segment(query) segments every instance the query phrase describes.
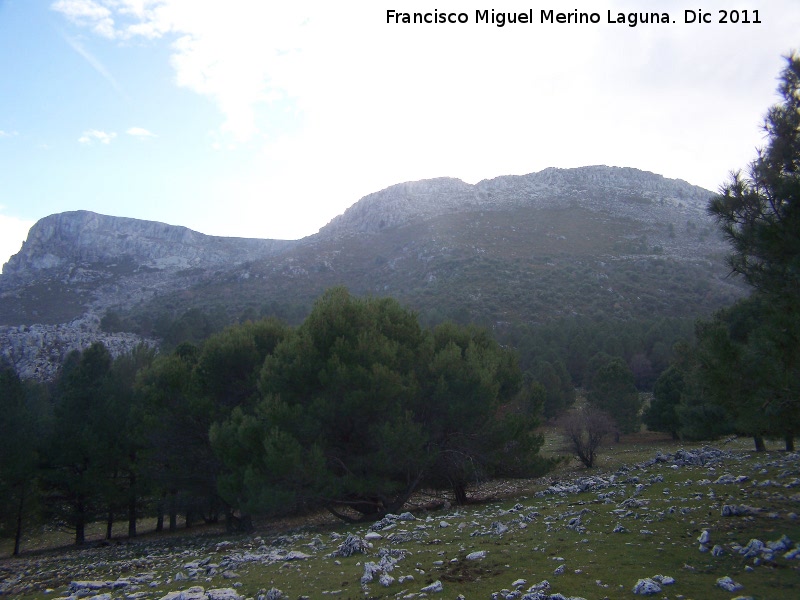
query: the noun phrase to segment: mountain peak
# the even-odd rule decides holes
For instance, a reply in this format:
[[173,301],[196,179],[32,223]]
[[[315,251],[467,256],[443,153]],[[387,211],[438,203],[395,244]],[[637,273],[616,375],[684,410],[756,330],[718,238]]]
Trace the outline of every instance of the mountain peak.
[[483,180],[473,186],[455,178],[439,178],[400,183],[364,197],[320,230],[320,235],[327,237],[377,232],[387,228],[401,225],[419,218],[429,218],[451,213],[474,210],[502,210],[525,205],[542,207],[559,204],[569,199],[580,205],[596,204],[604,196],[618,198],[627,196],[643,201],[681,202],[702,211],[712,192],[681,180],[671,179],[649,172],[631,168],[597,165],[577,168],[550,168],[524,175],[509,175]]

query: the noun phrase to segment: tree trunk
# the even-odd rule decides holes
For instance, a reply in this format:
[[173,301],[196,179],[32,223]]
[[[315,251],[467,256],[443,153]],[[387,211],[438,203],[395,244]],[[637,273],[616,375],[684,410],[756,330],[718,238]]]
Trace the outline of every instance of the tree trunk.
[[765,445],[764,438],[760,435],[755,435],[754,438],[755,449],[757,452],[761,452],[766,451],[766,447]]
[[80,508],[80,512],[76,519],[75,528],[75,545],[81,546],[85,541],[85,516],[83,513],[82,505]]
[[789,433],[787,433],[785,437],[785,448],[787,452],[794,452],[795,448],[793,435]]
[[109,540],[112,538],[112,534],[114,519],[113,509],[109,509],[107,517],[106,530],[105,540]]
[[177,531],[177,521],[178,517],[177,512],[176,491],[170,492],[169,517],[169,531],[173,532]]
[[251,516],[246,514],[236,515],[232,510],[228,509],[225,515],[227,533],[242,533],[240,532],[248,533],[252,532],[254,529]]
[[162,493],[161,497],[157,505],[157,515],[156,532],[162,532],[164,527],[165,503],[165,498],[166,494]]
[[128,538],[132,538],[136,537],[137,502],[136,493],[136,474],[132,471],[129,475],[129,487],[128,510]]
[[137,536],[136,527],[136,522],[137,518],[136,509],[136,501],[134,497],[129,501],[128,514],[128,537],[133,538]]
[[459,506],[464,506],[467,502],[467,494],[465,486],[462,482],[452,482],[452,488],[454,495],[456,504]]
[[20,491],[20,496],[17,513],[15,537],[13,556],[18,556],[20,551],[24,504],[24,485],[22,485]]

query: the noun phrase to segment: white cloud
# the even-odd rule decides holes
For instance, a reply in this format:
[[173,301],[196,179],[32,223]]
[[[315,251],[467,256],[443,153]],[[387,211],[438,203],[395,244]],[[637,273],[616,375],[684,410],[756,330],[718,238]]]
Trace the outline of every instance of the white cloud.
[[117,135],[115,132],[106,132],[92,129],[84,132],[78,141],[83,144],[92,144],[93,142],[97,142],[108,145]]
[[0,264],[5,264],[11,256],[19,252],[21,246],[34,222],[0,214]]
[[18,132],[15,131],[11,132],[7,132],[3,130],[0,130],[0,138],[11,137],[18,135]]
[[[774,97],[775,77],[782,65],[780,55],[795,46],[800,17],[797,0],[751,0],[750,9],[761,9],[762,24],[750,26],[698,25],[530,25],[398,26],[385,24],[386,5],[369,0],[295,0],[292,4],[251,0],[61,0],[52,7],[82,26],[112,39],[163,38],[169,42],[176,84],[213,100],[223,119],[209,143],[219,150],[249,142],[257,151],[250,171],[217,183],[220,198],[240,193],[245,211],[258,202],[267,215],[297,209],[285,219],[316,220],[315,229],[364,194],[400,181],[436,176],[456,176],[471,182],[497,175],[590,164],[631,165],[715,189],[730,169],[745,166],[762,138],[758,123]],[[607,0],[600,10],[595,0],[575,0],[566,10],[612,11],[641,12],[641,0]],[[436,7],[470,13],[486,8],[485,1],[463,0]],[[530,0],[505,0],[497,11],[528,11]],[[402,11],[434,10],[428,0],[407,0]],[[683,11],[673,2],[663,0],[651,9],[672,11],[679,20]],[[720,0],[712,0],[703,7],[710,12],[730,8]]]
[[78,25],[88,27],[97,34],[110,39],[116,38],[115,24],[113,19],[111,10],[106,6],[92,0],[58,0],[51,5],[52,9],[65,15],[69,20]]
[[[299,63],[303,48],[309,41],[311,18],[336,12],[322,2],[268,3],[250,0],[228,0],[224,2],[199,2],[188,0],[59,0],[50,6],[76,25],[87,28],[106,38],[124,40],[137,37],[158,38],[170,34],[172,41],[171,61],[178,85],[209,97],[217,104],[224,118],[220,130],[237,142],[249,141],[258,131],[258,108],[274,100],[296,93],[294,82],[310,75]],[[98,70],[97,61],[92,61],[81,46],[77,50]]]
[[155,134],[144,128],[138,127],[130,127],[126,132],[127,134],[142,140],[149,138],[157,137]]

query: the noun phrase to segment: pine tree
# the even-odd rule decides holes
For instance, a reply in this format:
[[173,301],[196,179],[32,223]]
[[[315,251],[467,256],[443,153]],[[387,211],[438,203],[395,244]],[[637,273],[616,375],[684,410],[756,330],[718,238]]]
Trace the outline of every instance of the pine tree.
[[764,127],[768,140],[767,146],[759,151],[757,157],[750,165],[746,177],[737,171],[709,206],[709,212],[717,220],[734,251],[727,259],[733,272],[743,275],[749,284],[787,307],[792,306],[796,311],[800,305],[800,166],[800,53],[787,57],[787,65],[781,75],[779,90],[782,102],[770,108],[766,116]]
[[[733,250],[727,261],[733,272],[742,276],[754,288],[754,299],[748,310],[758,309],[757,325],[737,347],[743,365],[760,364],[757,384],[748,383],[753,392],[740,401],[752,407],[741,406],[734,412],[780,419],[787,448],[793,448],[793,438],[798,429],[800,355],[800,53],[788,56],[779,87],[781,102],[768,110],[764,126],[768,142],[749,166],[746,176],[737,171],[709,205],[709,212],[719,223]],[[731,380],[741,376],[728,365],[727,372]],[[766,431],[777,429],[771,423],[760,427]],[[756,447],[764,448],[756,437]],[[732,341],[737,342],[735,333],[731,332]]]

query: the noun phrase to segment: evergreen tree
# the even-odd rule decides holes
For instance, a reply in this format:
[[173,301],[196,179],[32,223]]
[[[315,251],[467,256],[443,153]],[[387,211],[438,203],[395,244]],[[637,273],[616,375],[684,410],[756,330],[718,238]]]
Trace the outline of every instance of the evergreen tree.
[[[709,212],[716,218],[733,250],[728,261],[733,272],[742,276],[754,288],[754,297],[751,303],[743,303],[701,330],[702,354],[707,358],[704,373],[715,396],[736,418],[738,428],[747,427],[755,438],[757,448],[763,449],[762,433],[783,429],[787,448],[793,448],[793,438],[797,431],[798,391],[796,382],[800,367],[800,53],[788,57],[779,88],[781,102],[768,110],[764,126],[768,142],[749,166],[747,176],[737,171],[710,204]],[[745,323],[744,333],[737,333],[737,322]],[[725,362],[726,357],[736,362]]]
[[49,492],[48,505],[55,517],[74,530],[76,545],[85,542],[85,526],[100,514],[103,504],[103,486],[108,478],[109,454],[105,437],[111,415],[107,411],[108,376],[112,363],[111,357],[104,345],[97,342],[83,352],[74,351],[67,356],[56,383],[53,427],[44,452],[45,470],[43,474]]
[[791,341],[791,326],[782,326],[781,318],[786,314],[769,305],[762,294],[755,295],[717,313],[712,321],[698,323],[695,374],[706,398],[723,409],[733,420],[733,427],[738,433],[753,436],[757,450],[765,450],[764,437],[784,437],[789,447],[798,428],[797,379],[798,371],[786,362],[795,349],[787,346]]
[[639,430],[641,402],[639,395],[634,383],[634,378],[630,369],[623,359],[617,357],[609,360],[596,369],[591,377],[591,386],[588,391],[587,399],[589,403],[610,416],[616,424],[621,433],[633,433]]
[[709,212],[716,218],[733,249],[733,253],[729,256],[729,264],[734,272],[743,275],[749,284],[783,306],[787,310],[800,310],[800,202],[800,53],[787,57],[787,65],[781,75],[780,95],[783,101],[769,109],[763,126],[769,141],[749,167],[747,177],[736,171],[709,205]]
[[24,520],[30,513],[29,507],[35,503],[38,484],[39,443],[47,420],[46,403],[35,402],[42,390],[41,386],[25,385],[11,366],[0,364],[0,532],[13,534],[14,541],[13,556],[19,555]]
[[575,400],[575,390],[570,377],[563,362],[559,361],[552,362],[542,361],[534,371],[533,379],[544,387],[545,392],[543,414],[546,419],[551,419],[557,417],[571,407]]
[[656,381],[653,390],[653,398],[650,405],[643,415],[643,420],[649,431],[658,431],[670,433],[673,439],[678,439],[681,424],[678,411],[686,386],[683,373],[675,366],[670,366]]
[[527,474],[543,466],[536,455],[542,439],[532,432],[539,410],[534,391],[524,385],[514,356],[499,346],[484,330],[448,324],[426,333],[420,326],[415,315],[389,298],[353,298],[343,287],[326,291],[303,324],[285,337],[265,359],[259,382],[261,400],[253,407],[236,407],[229,416],[211,427],[211,441],[215,452],[225,466],[217,487],[226,501],[239,510],[245,523],[249,513],[284,513],[311,508],[325,508],[341,518],[371,518],[399,510],[421,483],[452,488],[461,502],[466,498],[466,483],[492,474]]
[[219,463],[211,450],[208,434],[215,412],[213,401],[206,395],[198,394],[195,372],[199,351],[193,344],[184,343],[178,346],[172,354],[160,356],[137,377],[136,392],[141,400],[149,454],[146,463],[146,477],[152,481],[159,499],[159,527],[163,525],[164,512],[169,514],[169,530],[176,530],[179,511],[185,512],[187,525],[191,524],[194,516],[216,503],[216,477],[219,470]]
[[150,486],[145,476],[145,464],[148,444],[144,410],[139,397],[135,392],[135,384],[138,374],[152,363],[156,353],[150,348],[141,344],[132,351],[115,359],[109,372],[107,381],[106,404],[107,420],[103,429],[97,433],[106,449],[107,468],[110,479],[105,482],[108,510],[106,538],[110,538],[115,511],[121,509],[127,513],[128,523],[128,537],[135,537],[140,506]]
[[538,462],[538,450],[542,443],[541,437],[533,435],[541,407],[535,400],[534,387],[524,386],[514,353],[500,347],[486,330],[446,323],[432,331],[433,353],[425,362],[427,368],[423,376],[422,403],[415,413],[427,436],[429,449],[435,450],[427,478],[433,485],[444,483],[453,490],[457,502],[462,505],[467,499],[467,485],[471,482],[479,482],[489,476],[530,476],[543,470],[544,463]]

